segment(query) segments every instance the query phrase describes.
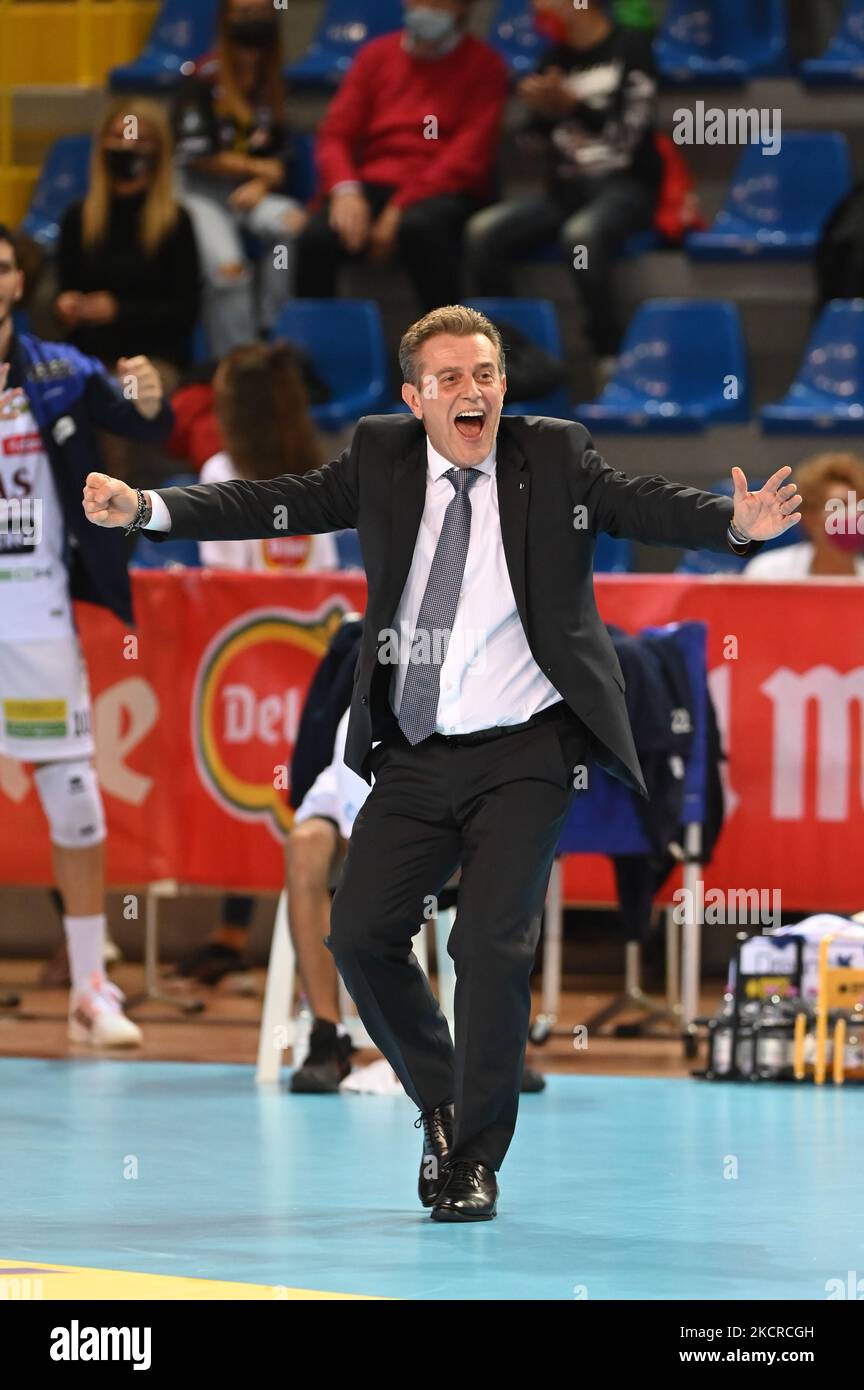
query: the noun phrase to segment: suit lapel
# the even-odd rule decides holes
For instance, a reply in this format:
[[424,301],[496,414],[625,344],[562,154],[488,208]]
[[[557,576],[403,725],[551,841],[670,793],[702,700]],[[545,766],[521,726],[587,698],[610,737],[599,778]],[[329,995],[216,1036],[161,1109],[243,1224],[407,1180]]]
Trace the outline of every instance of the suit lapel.
[[507,430],[506,419],[502,418],[497,438],[496,457],[496,471],[501,531],[504,551],[517,608],[525,633],[529,631],[526,593],[525,556],[528,504],[530,492],[530,475],[525,466],[525,457]]
[[427,470],[426,433],[420,426],[417,437],[395,463],[391,499],[392,504],[390,553],[391,557],[390,581],[387,597],[387,619],[395,612],[409,573],[425,503]]

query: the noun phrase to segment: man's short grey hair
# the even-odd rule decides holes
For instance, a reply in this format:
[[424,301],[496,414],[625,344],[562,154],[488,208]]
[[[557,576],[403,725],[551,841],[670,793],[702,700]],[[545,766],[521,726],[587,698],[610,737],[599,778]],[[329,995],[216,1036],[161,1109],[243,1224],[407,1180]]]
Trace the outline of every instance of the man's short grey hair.
[[419,388],[418,367],[418,350],[429,338],[442,334],[464,337],[480,334],[486,336],[492,343],[496,351],[499,371],[503,376],[505,369],[505,354],[501,335],[497,327],[484,315],[475,309],[462,305],[450,305],[434,309],[412,325],[402,337],[399,352],[399,361],[404,381]]

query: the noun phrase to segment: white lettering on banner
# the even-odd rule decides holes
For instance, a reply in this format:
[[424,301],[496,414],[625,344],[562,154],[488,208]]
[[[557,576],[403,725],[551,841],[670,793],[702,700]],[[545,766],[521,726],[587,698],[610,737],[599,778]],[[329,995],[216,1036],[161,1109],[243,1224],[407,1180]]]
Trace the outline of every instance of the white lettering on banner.
[[[713,701],[722,745],[728,751],[730,747],[730,713],[732,665],[727,662],[709,672],[708,679],[709,692]],[[731,781],[730,764],[728,759],[720,762],[720,774],[723,790],[726,819],[731,818],[740,802],[740,798]]]
[[223,693],[225,713],[223,731],[226,743],[246,743],[257,737],[268,745],[295,744],[300,715],[300,696],[297,690],[286,690],[283,695],[270,695],[258,700],[250,687],[239,683],[225,686]]
[[153,779],[136,771],[127,765],[126,759],[146,738],[158,719],[160,711],[159,701],[153,686],[142,677],[132,677],[111,685],[94,700],[94,737],[96,750],[96,770],[102,789],[127,804],[138,806],[144,802],[153,785]]
[[808,708],[811,701],[817,705],[816,760],[816,820],[832,822],[846,821],[849,813],[852,705],[856,705],[859,730],[857,779],[861,808],[864,803],[864,666],[842,673],[827,665],[818,665],[801,674],[781,666],[760,688],[773,702],[773,728],[771,814],[775,820],[793,821],[803,819],[805,814],[805,783],[808,760]]

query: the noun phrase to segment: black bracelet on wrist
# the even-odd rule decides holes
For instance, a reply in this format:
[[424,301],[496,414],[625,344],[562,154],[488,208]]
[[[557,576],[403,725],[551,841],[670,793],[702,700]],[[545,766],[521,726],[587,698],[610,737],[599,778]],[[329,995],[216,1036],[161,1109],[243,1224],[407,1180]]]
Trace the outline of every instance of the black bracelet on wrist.
[[149,521],[152,514],[152,509],[148,500],[140,489],[136,489],[137,501],[137,506],[135,515],[131,523],[124,528],[124,534],[128,535],[140,529],[145,525],[145,521]]

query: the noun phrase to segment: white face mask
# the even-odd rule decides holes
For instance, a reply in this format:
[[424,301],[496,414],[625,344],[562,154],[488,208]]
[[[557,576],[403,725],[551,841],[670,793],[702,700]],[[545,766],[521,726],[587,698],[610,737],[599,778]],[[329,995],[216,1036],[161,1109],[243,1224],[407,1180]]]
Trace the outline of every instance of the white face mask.
[[441,43],[455,36],[457,24],[456,17],[448,12],[422,6],[405,11],[404,21],[406,30],[412,39],[435,44]]

